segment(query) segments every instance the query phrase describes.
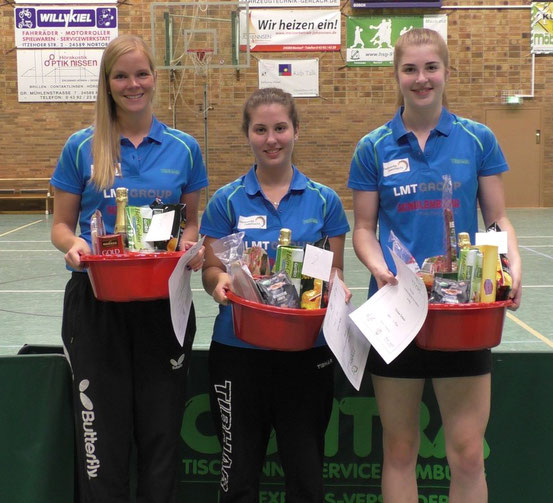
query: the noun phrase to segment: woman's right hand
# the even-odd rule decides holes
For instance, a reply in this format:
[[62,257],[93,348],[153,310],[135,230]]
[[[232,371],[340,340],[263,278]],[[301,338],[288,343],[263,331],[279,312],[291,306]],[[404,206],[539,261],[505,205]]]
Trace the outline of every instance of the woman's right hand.
[[74,243],[64,256],[64,258],[68,266],[76,270],[82,270],[83,268],[80,257],[83,255],[90,254],[91,250],[87,242],[83,239],[79,237],[76,237]]
[[230,289],[231,283],[230,276],[226,273],[220,273],[217,283],[214,289],[213,288],[212,296],[217,303],[224,305],[228,305],[229,301],[226,294]]
[[390,270],[386,268],[380,271],[373,271],[372,273],[377,283],[379,289],[381,289],[384,285],[388,284],[393,285],[397,285],[398,283],[397,279],[394,275]]

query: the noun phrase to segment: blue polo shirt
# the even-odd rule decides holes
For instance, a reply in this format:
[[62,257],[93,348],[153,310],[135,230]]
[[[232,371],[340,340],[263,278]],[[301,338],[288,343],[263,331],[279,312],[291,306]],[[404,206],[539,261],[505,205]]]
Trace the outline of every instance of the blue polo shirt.
[[116,207],[115,190],[119,187],[126,187],[129,191],[129,205],[136,206],[150,205],[158,196],[165,203],[178,203],[184,194],[196,191],[208,185],[207,176],[199,145],[193,137],[181,131],[170,128],[154,118],[149,132],[137,149],[127,138],[121,138],[121,174],[116,175],[114,185],[109,189],[98,191],[90,181],[93,163],[91,150],[93,131],[91,127],[76,132],[67,140],[57,164],[51,182],[54,187],[82,196],[79,220],[80,236],[91,245],[90,230],[90,222],[93,212],[98,208],[102,213],[107,233],[112,233],[115,225]]
[[[407,132],[400,117],[404,108],[400,108],[391,121],[368,134],[359,141],[351,162],[348,185],[351,189],[363,191],[379,191],[379,238],[389,269],[395,272],[395,268],[388,249],[391,230],[410,251],[420,266],[426,257],[445,254],[444,222],[442,204],[443,175],[447,174],[451,176],[453,187],[452,202],[456,232],[469,232],[472,243],[478,228],[477,196],[478,188],[478,177],[494,175],[509,170],[505,158],[492,131],[484,125],[452,114],[444,108],[436,128],[431,130],[423,152],[413,132]],[[376,281],[371,278],[370,294],[376,291]]]
[[[209,202],[202,217],[200,233],[216,239],[241,231],[245,232],[244,241],[245,247],[262,246],[267,252],[271,265],[274,263],[280,228],[291,228],[292,245],[300,246],[315,242],[325,236],[334,237],[346,234],[350,229],[340,199],[332,189],[309,179],[293,166],[293,175],[289,190],[279,204],[278,210],[264,197],[255,173],[255,164],[245,175],[217,190]],[[235,336],[232,323],[231,306],[221,306],[215,321],[213,340],[228,345],[253,348],[257,347],[241,341]],[[321,333],[316,343],[317,346],[325,344]]]

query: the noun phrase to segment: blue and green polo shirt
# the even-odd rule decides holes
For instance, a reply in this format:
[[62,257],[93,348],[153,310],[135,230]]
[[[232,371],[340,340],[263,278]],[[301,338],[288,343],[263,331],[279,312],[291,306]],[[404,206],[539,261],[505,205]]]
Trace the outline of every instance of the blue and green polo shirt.
[[[313,243],[325,236],[334,237],[346,234],[349,230],[349,225],[341,202],[337,194],[328,187],[313,181],[293,167],[293,176],[288,192],[280,202],[277,210],[264,195],[256,176],[256,165],[253,165],[248,173],[216,191],[207,205],[201,221],[200,233],[216,239],[241,231],[245,232],[244,241],[245,247],[260,246],[267,251],[270,262],[274,263],[280,228],[291,228],[292,244],[298,246]],[[213,341],[233,346],[257,348],[239,340],[234,334],[232,322],[231,306],[220,306],[215,322]],[[317,346],[325,343],[321,334],[316,342]]]
[[128,188],[129,198],[128,205],[141,206],[149,205],[158,197],[165,203],[178,203],[182,195],[199,190],[209,184],[199,145],[193,137],[181,131],[171,128],[160,122],[154,117],[148,134],[137,148],[126,138],[121,137],[121,166],[112,188],[100,191],[90,182],[93,166],[91,147],[93,134],[93,126],[79,131],[70,136],[63,149],[52,178],[51,182],[54,187],[81,196],[81,205],[79,218],[80,236],[91,245],[90,222],[93,212],[98,209],[102,213],[107,233],[112,233],[115,225],[116,207],[115,191],[119,186]]
[[[388,249],[391,230],[409,250],[420,266],[426,257],[444,254],[445,250],[444,220],[442,206],[443,175],[450,174],[453,186],[452,202],[456,232],[468,232],[474,244],[474,233],[478,231],[478,216],[477,205],[479,177],[497,174],[508,170],[507,162],[492,131],[486,126],[477,122],[456,116],[443,108],[437,127],[432,130],[422,151],[413,132],[406,131],[401,116],[404,108],[400,108],[391,121],[364,136],[358,143],[351,162],[348,187],[361,191],[377,191],[379,195],[379,238],[388,267],[395,272],[394,264]],[[376,282],[371,278],[370,294],[376,291]]]

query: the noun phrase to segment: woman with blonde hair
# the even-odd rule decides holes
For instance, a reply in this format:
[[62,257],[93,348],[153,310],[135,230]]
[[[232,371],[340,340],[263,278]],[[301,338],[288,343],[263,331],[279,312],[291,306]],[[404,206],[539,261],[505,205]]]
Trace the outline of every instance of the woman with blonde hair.
[[[65,291],[62,330],[63,344],[72,369],[76,427],[78,484],[82,503],[130,502],[129,463],[132,444],[136,445],[136,501],[152,503],[170,503],[175,501],[178,458],[178,445],[184,407],[184,390],[192,342],[196,327],[193,306],[189,317],[185,347],[180,345],[173,331],[168,299],[140,302],[105,302],[96,300],[80,257],[91,252],[91,218],[96,209],[102,212],[107,234],[114,232],[116,209],[115,191],[119,186],[128,188],[130,206],[147,206],[158,197],[165,203],[185,203],[187,222],[179,243],[179,249],[189,249],[197,240],[200,190],[207,185],[207,176],[198,143],[193,137],[159,122],[153,112],[153,100],[157,77],[151,52],[141,38],[131,35],[120,35],[105,48],[101,63],[94,126],[76,132],[66,142],[51,180],[55,190],[54,218],[51,235],[53,244],[62,252],[71,275]],[[203,247],[188,265],[196,271],[201,267],[204,252]]]
[[[513,284],[510,294],[513,309],[517,309],[521,299],[521,262],[514,230],[506,215],[501,174],[509,168],[494,135],[486,126],[450,113],[444,106],[445,88],[450,72],[447,46],[439,33],[428,29],[412,29],[401,36],[396,43],[394,57],[395,76],[400,92],[400,107],[392,120],[368,134],[359,141],[352,160],[348,186],[353,189],[354,217],[353,245],[358,257],[371,273],[369,296],[386,284],[396,284],[393,261],[387,245],[392,231],[411,252],[420,265],[426,257],[444,254],[443,215],[440,205],[444,175],[449,174],[453,182],[453,198],[455,229],[470,233],[472,243],[478,227],[478,202],[486,228],[494,221],[507,233]],[[445,435],[447,459],[451,470],[449,503],[483,503],[487,501],[487,489],[484,471],[483,442],[490,411],[491,377],[491,350],[442,352],[421,350],[413,342],[388,365],[372,347],[366,365],[371,374],[383,429],[383,456],[382,493],[384,503],[418,503],[416,467],[419,447],[419,409],[425,379],[430,377],[439,406]]]

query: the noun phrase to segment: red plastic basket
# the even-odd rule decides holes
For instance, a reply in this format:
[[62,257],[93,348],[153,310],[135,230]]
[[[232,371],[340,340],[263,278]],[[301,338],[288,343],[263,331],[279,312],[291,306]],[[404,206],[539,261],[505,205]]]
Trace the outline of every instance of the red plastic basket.
[[184,251],[158,252],[150,253],[132,252],[116,255],[85,255],[81,257],[81,261],[87,268],[94,294],[98,300],[122,302],[135,301],[143,301],[168,298],[169,294],[168,281],[179,259],[183,255]]
[[415,340],[416,344],[421,348],[431,350],[453,351],[466,350],[475,350],[495,347],[500,343],[505,316],[506,307],[513,302],[508,300],[489,303],[443,304],[429,304],[427,317]]
[[327,308],[313,310],[279,307],[252,302],[236,295],[229,291],[227,295],[232,305],[234,332],[240,340],[263,348],[287,351],[298,351],[310,349],[313,345],[321,329]]

